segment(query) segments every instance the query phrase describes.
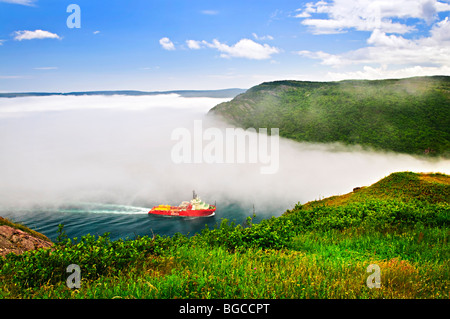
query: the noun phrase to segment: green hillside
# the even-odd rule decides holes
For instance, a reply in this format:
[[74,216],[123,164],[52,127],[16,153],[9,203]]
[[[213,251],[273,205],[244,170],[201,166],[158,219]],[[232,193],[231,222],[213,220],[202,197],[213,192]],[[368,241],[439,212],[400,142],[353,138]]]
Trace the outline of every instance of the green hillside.
[[378,149],[413,154],[450,156],[450,76],[434,76],[392,80],[349,80],[338,82],[315,82],[281,81],[263,83],[250,89],[245,93],[239,95],[229,102],[219,104],[210,110],[209,114],[219,116],[236,126],[246,128],[279,128],[281,136],[299,141],[318,142],[341,142],[347,144],[357,144]]
[[[146,236],[133,239],[112,241],[106,235],[98,237],[87,235],[77,239],[67,239],[61,229],[58,242],[51,249],[43,249],[0,257],[0,298],[213,298],[217,299],[240,298],[415,298],[448,299],[450,283],[450,176],[441,174],[421,174],[403,172],[389,175],[375,184],[355,190],[351,193],[297,205],[279,217],[264,220],[257,224],[249,217],[243,225],[237,225],[225,219],[213,229],[205,228],[201,233],[191,237],[181,234],[170,237]],[[71,290],[66,285],[66,266],[77,263],[81,270],[81,288]],[[381,271],[379,288],[369,288],[366,283],[368,277],[367,266],[377,264]]]
[[365,201],[369,199],[376,200],[400,200],[404,202],[418,201],[432,204],[443,203],[450,204],[450,179],[448,175],[437,173],[423,173],[419,174],[410,172],[403,172],[399,173],[394,173],[386,177],[369,187],[356,187],[353,192],[344,195],[334,196],[321,200],[310,202],[304,205],[303,208],[307,207],[310,208],[318,206],[341,206],[348,203]]

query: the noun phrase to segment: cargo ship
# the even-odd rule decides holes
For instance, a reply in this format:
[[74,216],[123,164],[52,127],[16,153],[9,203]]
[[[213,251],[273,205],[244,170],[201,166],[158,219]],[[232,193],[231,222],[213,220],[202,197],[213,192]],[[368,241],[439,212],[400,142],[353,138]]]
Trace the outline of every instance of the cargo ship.
[[193,194],[193,199],[190,201],[183,201],[179,206],[163,205],[158,205],[153,207],[148,213],[149,214],[161,215],[168,216],[193,217],[207,217],[215,215],[216,206],[207,204],[202,201],[194,191]]

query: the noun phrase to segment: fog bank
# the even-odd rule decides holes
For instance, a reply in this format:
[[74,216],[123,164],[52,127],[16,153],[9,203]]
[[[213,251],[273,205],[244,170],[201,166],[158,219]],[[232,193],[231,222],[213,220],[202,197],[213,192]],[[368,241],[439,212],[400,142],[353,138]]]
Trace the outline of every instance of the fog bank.
[[0,99],[0,206],[58,205],[76,202],[90,202],[113,203],[148,207],[156,203],[178,204],[182,200],[189,199],[194,189],[206,201],[219,205],[231,202],[254,203],[256,208],[287,209],[297,203],[350,192],[354,187],[369,185],[395,171],[438,172],[450,174],[450,160],[428,161],[411,156],[388,153],[363,151],[358,147],[345,147],[338,144],[327,145],[321,144],[299,143],[279,138],[279,170],[274,174],[260,174],[261,163],[249,164],[175,164],[171,157],[171,150],[177,142],[171,139],[172,132],[177,128],[192,130],[194,121],[201,120],[207,125],[225,129],[225,124],[205,118],[206,112],[215,105],[230,99],[202,98],[183,98],[175,94],[151,96],[59,96]]

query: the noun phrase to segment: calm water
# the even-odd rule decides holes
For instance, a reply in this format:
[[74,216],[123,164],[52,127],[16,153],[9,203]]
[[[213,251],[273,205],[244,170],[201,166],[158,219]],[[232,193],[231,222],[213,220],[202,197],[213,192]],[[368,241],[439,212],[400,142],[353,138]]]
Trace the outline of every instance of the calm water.
[[[150,208],[107,204],[84,203],[56,208],[38,208],[23,210],[0,209],[0,215],[16,222],[22,223],[54,240],[57,236],[58,225],[63,224],[67,235],[71,238],[80,237],[89,233],[93,235],[101,235],[109,231],[111,239],[128,238],[133,239],[138,236],[157,234],[170,236],[178,232],[184,234],[193,234],[201,231],[207,224],[210,229],[225,218],[238,223],[243,223],[247,217],[252,215],[253,207],[246,207],[236,203],[222,207],[217,203],[218,207],[215,216],[199,218],[186,218],[157,216],[147,214]],[[263,218],[256,210],[257,217],[253,220],[257,222]],[[282,211],[273,214],[278,216]],[[267,212],[264,213],[267,218]]]

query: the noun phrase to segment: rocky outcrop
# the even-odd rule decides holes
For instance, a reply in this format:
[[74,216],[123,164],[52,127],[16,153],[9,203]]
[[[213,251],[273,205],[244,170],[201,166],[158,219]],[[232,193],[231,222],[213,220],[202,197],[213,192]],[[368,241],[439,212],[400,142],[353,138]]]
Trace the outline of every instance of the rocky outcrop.
[[4,256],[9,253],[14,253],[19,254],[31,250],[42,248],[47,248],[52,246],[54,244],[49,240],[45,240],[41,238],[35,236],[29,233],[9,225],[0,225],[0,255]]

